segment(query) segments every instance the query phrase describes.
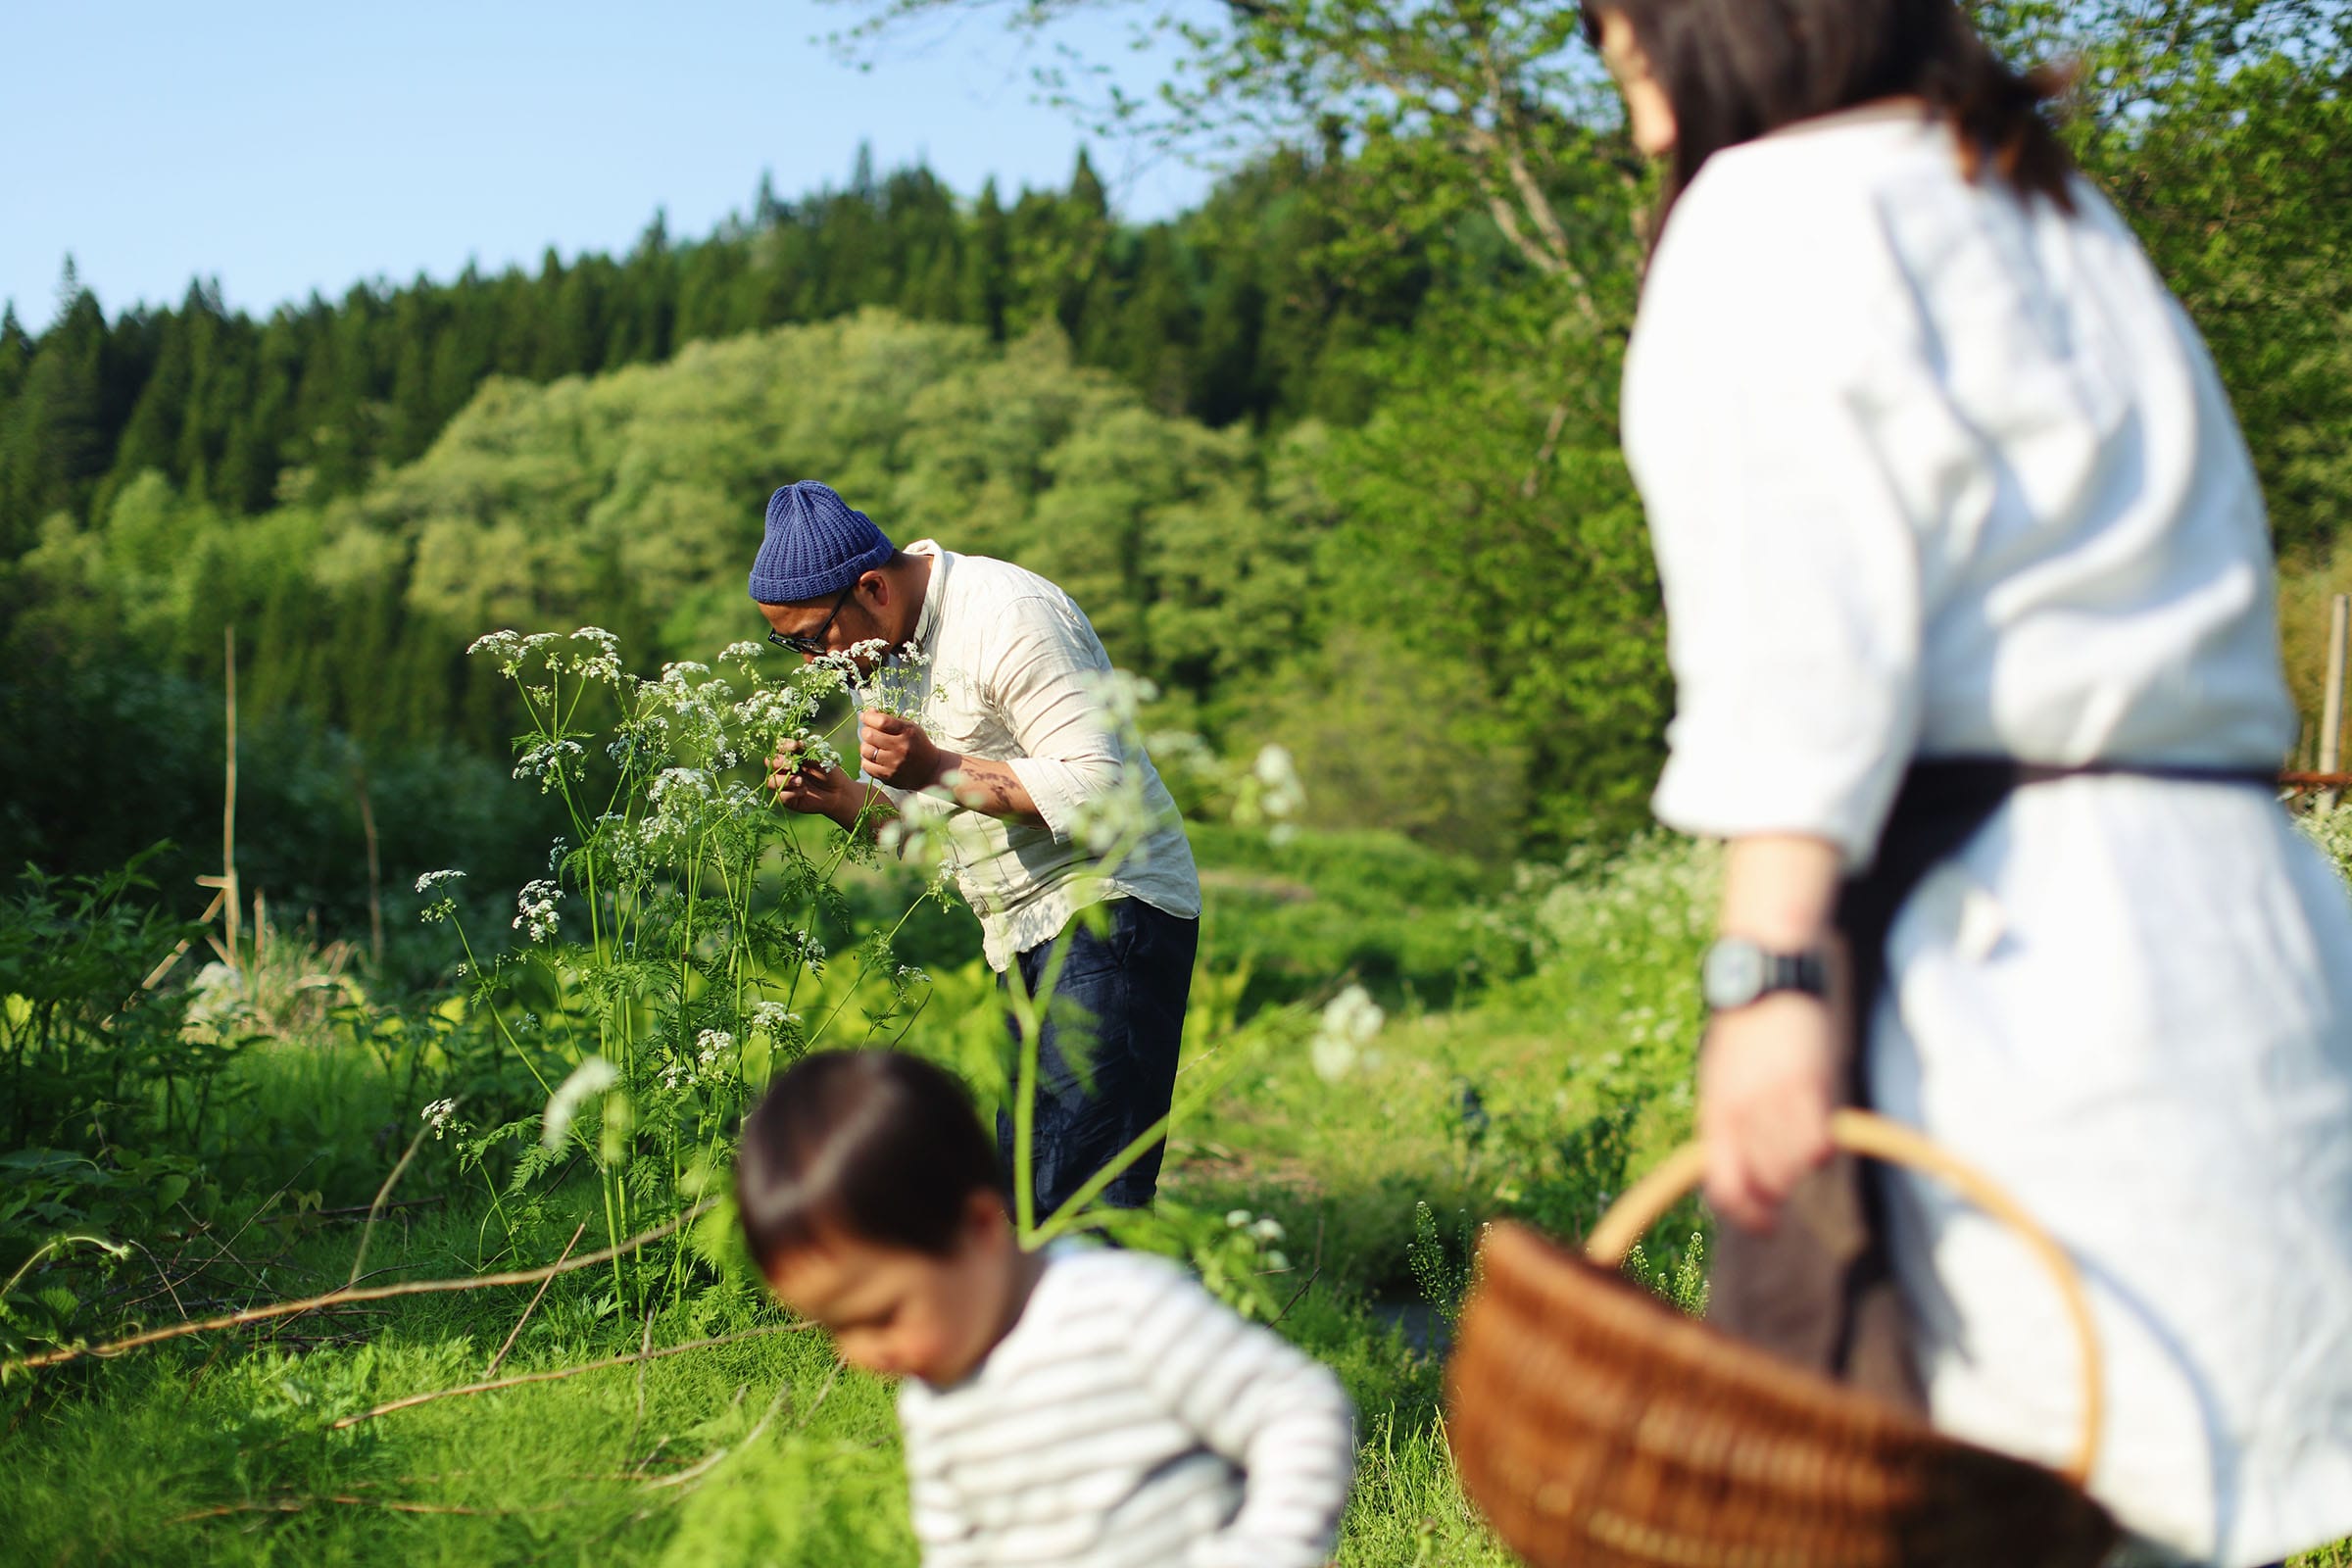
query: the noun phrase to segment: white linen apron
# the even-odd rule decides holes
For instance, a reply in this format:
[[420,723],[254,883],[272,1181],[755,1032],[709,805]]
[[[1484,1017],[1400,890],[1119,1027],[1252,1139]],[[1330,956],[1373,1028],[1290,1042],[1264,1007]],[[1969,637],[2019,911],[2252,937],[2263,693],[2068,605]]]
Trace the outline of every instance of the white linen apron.
[[[2106,1428],[2091,1485],[2134,1529],[2199,1560],[2263,1563],[2344,1531],[2352,1517],[2352,934],[2342,883],[2265,793],[2240,786],[2098,775],[2023,787],[1953,862],[1930,874],[1894,925],[1889,975],[1869,1041],[1873,1101],[1995,1177],[2066,1245],[2089,1283],[2105,1364]],[[2080,1428],[2079,1353],[2041,1268],[1998,1226],[1927,1178],[1891,1177],[1888,1209],[1895,1267],[1919,1319],[1921,1367],[1937,1426],[1971,1441],[2056,1463]]]

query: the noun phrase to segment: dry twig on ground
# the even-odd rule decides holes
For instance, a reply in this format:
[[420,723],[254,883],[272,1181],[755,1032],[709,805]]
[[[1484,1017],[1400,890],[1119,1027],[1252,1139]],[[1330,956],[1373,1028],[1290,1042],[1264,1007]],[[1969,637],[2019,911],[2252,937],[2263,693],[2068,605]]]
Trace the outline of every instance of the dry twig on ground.
[[768,1326],[655,1349],[645,1353],[631,1353],[580,1365],[520,1374],[405,1396],[333,1421],[328,1430],[341,1430],[391,1413],[444,1398],[476,1395],[514,1387],[563,1379],[622,1366],[640,1365],[645,1361],[762,1337],[806,1330],[810,1324],[794,1323]]
[[554,1276],[609,1262],[673,1233],[708,1211],[716,1200],[707,1200],[670,1220],[610,1248],[548,1267],[462,1278],[406,1282],[382,1287],[338,1290],[318,1297],[247,1309],[236,1313],[151,1330],[95,1346],[72,1345],[0,1364],[0,1374],[48,1367],[92,1355],[108,1356],[167,1340],[305,1313],[351,1302],[540,1283]]

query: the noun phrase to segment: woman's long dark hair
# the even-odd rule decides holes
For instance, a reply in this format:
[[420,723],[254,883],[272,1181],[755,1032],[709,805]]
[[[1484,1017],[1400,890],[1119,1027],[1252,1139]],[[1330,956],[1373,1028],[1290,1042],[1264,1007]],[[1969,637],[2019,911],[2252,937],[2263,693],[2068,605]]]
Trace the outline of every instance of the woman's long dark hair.
[[1678,197],[1713,154],[1790,123],[1881,99],[1915,95],[1954,126],[1963,172],[1973,180],[1989,169],[2025,197],[2041,196],[2072,212],[2071,161],[2041,110],[2064,84],[2052,72],[2017,73],[1993,53],[1954,0],[1585,0],[1585,29],[1596,44],[1600,13],[1625,17],[1676,117],[1678,132],[1656,232]]

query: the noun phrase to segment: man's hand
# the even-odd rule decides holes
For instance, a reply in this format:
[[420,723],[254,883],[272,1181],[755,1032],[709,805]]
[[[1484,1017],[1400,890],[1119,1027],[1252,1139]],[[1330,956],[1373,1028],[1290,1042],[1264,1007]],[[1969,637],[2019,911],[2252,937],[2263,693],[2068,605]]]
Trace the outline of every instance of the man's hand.
[[936,745],[922,727],[912,721],[879,710],[867,710],[859,714],[859,750],[862,768],[869,777],[903,791],[921,791],[938,783],[950,764],[949,756]]
[[1698,1131],[1706,1150],[1705,1198],[1718,1213],[1750,1231],[1771,1231],[1779,1208],[1800,1178],[1832,1157],[1829,1119],[1834,1101],[1838,1014],[1826,1001],[1798,993],[1778,993],[1717,1016],[1709,1027],[1699,1062]]
[[855,819],[863,803],[863,789],[838,766],[823,766],[802,760],[800,742],[787,740],[781,743],[778,752],[768,760],[769,774],[767,782],[779,805],[796,812],[824,815],[845,825]]

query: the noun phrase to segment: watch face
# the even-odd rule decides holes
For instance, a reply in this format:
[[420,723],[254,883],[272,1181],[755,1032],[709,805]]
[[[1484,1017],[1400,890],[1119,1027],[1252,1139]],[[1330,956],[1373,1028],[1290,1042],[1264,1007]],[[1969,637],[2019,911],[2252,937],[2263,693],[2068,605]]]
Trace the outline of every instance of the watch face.
[[1723,939],[1710,946],[1702,965],[1702,997],[1708,1007],[1722,1009],[1740,1006],[1756,999],[1765,985],[1767,956],[1755,943],[1735,939]]

